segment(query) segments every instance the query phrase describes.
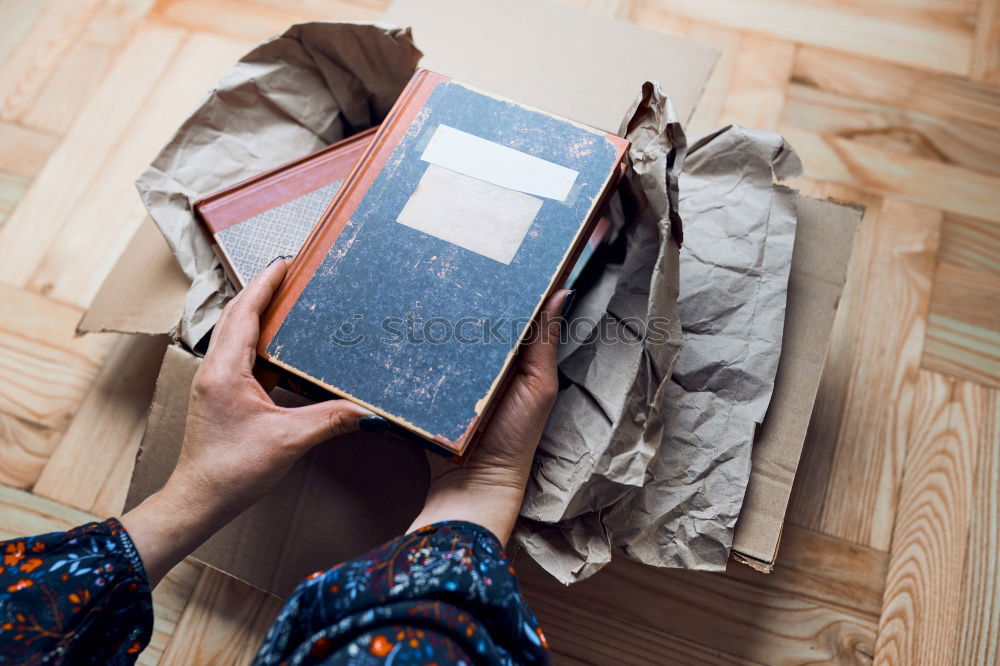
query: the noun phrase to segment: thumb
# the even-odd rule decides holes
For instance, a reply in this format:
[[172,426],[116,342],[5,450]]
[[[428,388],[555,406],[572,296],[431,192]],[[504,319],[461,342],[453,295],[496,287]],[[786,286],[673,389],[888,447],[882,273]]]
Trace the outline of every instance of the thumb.
[[555,376],[557,352],[563,316],[572,305],[572,300],[575,295],[575,290],[561,290],[551,296],[545,303],[537,321],[534,326],[530,340],[521,351],[521,373],[531,376]]
[[371,411],[344,399],[331,400],[295,408],[285,408],[283,416],[288,422],[288,430],[296,442],[308,448],[328,439],[357,430],[359,426],[358,422],[361,418],[372,415]]

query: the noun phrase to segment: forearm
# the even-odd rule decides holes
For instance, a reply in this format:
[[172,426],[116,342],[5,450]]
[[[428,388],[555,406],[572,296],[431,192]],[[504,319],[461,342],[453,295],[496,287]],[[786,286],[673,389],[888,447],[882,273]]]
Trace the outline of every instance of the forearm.
[[122,517],[121,521],[133,542],[143,562],[150,587],[154,587],[172,568],[196,549],[219,529],[229,522],[237,513],[168,481],[167,486],[152,495]]

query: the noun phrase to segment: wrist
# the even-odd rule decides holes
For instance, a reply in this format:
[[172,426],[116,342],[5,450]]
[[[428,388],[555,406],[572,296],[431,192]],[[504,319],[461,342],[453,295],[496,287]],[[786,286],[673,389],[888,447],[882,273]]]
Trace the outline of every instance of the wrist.
[[407,531],[411,532],[426,525],[446,521],[465,521],[480,525],[490,530],[502,543],[506,544],[518,515],[524,492],[524,485],[512,481],[510,477],[486,474],[469,474],[470,470],[455,469],[461,473],[441,475],[431,482],[423,509]]
[[150,498],[155,498],[160,514],[184,528],[197,530],[206,527],[218,528],[240,513],[240,508],[228,500],[230,493],[213,489],[209,483],[202,483],[200,479],[193,479],[188,475],[181,476],[175,472],[163,487]]

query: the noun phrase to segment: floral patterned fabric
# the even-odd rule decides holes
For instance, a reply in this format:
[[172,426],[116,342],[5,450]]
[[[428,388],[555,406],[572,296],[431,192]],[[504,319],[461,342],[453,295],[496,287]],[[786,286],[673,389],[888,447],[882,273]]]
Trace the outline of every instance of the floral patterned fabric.
[[332,664],[548,664],[547,644],[537,622],[520,595],[517,579],[497,537],[483,527],[467,522],[447,522],[428,526],[389,542],[361,557],[323,572],[316,572],[298,586],[272,626],[254,662],[254,666]]
[[[517,580],[498,540],[485,528],[470,523],[448,522],[429,526],[378,547],[362,557],[312,575],[297,588],[271,627],[254,663],[258,665],[351,664],[548,664],[549,658],[544,636],[520,595]],[[142,565],[129,537],[115,519],[65,532],[0,542],[5,561],[0,571],[0,664],[131,664],[149,641],[152,624],[151,596]]]
[[0,664],[132,664],[150,639],[153,617],[150,591],[141,561],[128,535],[117,520],[110,519],[101,523],[90,523],[66,532],[52,533],[0,542],[3,559],[0,569]]

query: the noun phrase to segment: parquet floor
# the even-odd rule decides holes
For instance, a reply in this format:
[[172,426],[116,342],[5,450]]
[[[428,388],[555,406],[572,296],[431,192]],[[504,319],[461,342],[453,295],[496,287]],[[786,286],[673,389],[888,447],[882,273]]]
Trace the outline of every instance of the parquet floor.
[[[716,46],[724,53],[689,129],[693,133],[731,122],[780,130],[800,152],[807,169],[800,190],[867,205],[798,479],[777,569],[770,577],[736,565],[724,576],[653,570],[620,561],[593,579],[566,590],[523,561],[521,579],[562,664],[762,663],[1000,664],[1000,0],[563,0],[576,5]],[[0,0],[0,538],[67,527],[120,509],[165,341],[111,335],[73,336],[74,326],[144,214],[131,181],[222,71],[253,43],[305,18],[377,19],[386,0]],[[231,579],[186,561],[156,590],[156,635],[140,661],[145,664],[246,664],[280,602]]]

